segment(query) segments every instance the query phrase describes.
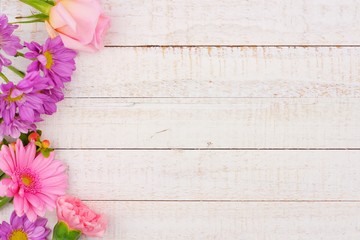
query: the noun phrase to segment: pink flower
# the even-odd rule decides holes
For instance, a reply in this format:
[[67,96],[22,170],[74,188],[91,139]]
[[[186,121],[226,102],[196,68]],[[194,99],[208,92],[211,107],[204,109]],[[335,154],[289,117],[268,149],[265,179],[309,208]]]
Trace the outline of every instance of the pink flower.
[[67,186],[67,176],[65,173],[65,167],[61,161],[54,160],[54,152],[51,152],[49,157],[45,158],[42,154],[36,154],[36,145],[32,142],[25,147],[19,138],[14,146],[9,146],[3,145],[0,152],[0,169],[7,174],[10,178],[6,178],[0,181],[0,196],[14,197],[14,207],[17,215],[20,216],[26,215],[30,221],[34,222],[38,216],[44,216],[46,209],[51,210],[56,206],[56,199],[60,196],[64,196]]
[[106,222],[103,216],[94,212],[79,199],[71,196],[64,196],[57,199],[57,216],[59,220],[64,222],[68,225],[70,229],[79,230],[85,235],[92,237],[101,237],[104,233],[106,229]]
[[110,18],[103,13],[103,10],[98,0],[55,0],[55,6],[50,9],[49,18],[46,22],[46,26],[50,36],[53,38],[58,35],[59,35],[67,48],[92,52],[99,50],[103,46],[103,42],[102,38],[110,26]]

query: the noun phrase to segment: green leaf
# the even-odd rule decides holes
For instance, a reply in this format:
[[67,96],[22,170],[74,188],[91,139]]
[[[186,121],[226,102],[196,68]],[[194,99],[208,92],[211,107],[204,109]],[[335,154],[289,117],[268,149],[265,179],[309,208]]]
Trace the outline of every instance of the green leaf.
[[2,142],[4,143],[2,144],[8,145],[10,143],[4,138]]
[[71,230],[65,222],[59,221],[55,226],[53,232],[53,240],[75,240],[79,239],[81,235],[81,231],[75,230]]
[[0,150],[3,145],[8,145],[8,142],[4,137],[0,144]]
[[35,145],[40,148],[42,147],[42,146],[41,142],[37,141],[36,140]]
[[80,232],[82,231],[74,230],[70,230],[68,236],[69,239],[75,239],[73,240],[79,239],[82,233]]
[[28,135],[30,134],[26,134],[22,133],[21,134],[19,138],[22,142],[25,147],[29,142],[28,139]]
[[1,169],[0,172],[0,180],[2,180],[2,179],[7,177],[7,176]]
[[53,239],[61,239],[65,237],[67,235],[68,231],[68,227],[64,222],[60,221],[55,225],[53,232]]
[[40,138],[41,137],[42,133],[42,131],[38,129],[38,130],[35,131],[39,134]]
[[26,4],[31,6],[39,11],[44,14],[49,15],[50,11],[53,6],[49,1],[37,0],[19,0],[22,2]]
[[52,149],[47,149],[49,148],[45,149],[42,149],[41,152],[44,157],[47,158],[50,156],[51,150]]
[[52,0],[42,0],[54,6],[55,4],[56,3]]

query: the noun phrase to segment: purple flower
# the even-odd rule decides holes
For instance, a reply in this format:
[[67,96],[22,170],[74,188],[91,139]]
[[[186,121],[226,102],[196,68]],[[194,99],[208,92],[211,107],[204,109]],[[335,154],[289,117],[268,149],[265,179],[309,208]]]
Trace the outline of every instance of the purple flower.
[[45,112],[43,105],[44,99],[50,98],[40,92],[48,87],[48,80],[40,76],[37,73],[34,72],[30,73],[16,85],[11,82],[1,85],[2,94],[0,94],[0,114],[6,124],[10,124],[18,113],[20,119],[30,122],[34,122],[39,119],[39,115]]
[[[13,120],[13,121],[8,124],[7,124],[2,120],[4,119],[0,119],[0,139],[1,139],[5,136],[10,136],[13,138],[17,138],[19,137],[21,133],[26,133],[30,130],[35,131],[36,129],[36,125],[33,123],[25,121],[19,118],[19,116],[15,116]],[[42,119],[38,119],[35,121],[39,121]]]
[[45,99],[44,100],[44,104],[43,104],[45,112],[45,114],[50,115],[56,112],[57,110],[56,104],[64,99],[64,95],[61,89],[59,88],[54,88],[50,89],[46,89],[41,92],[48,97]]
[[38,217],[36,221],[32,223],[24,214],[22,217],[18,217],[14,211],[11,216],[10,220],[10,224],[4,221],[0,225],[0,237],[2,240],[17,239],[40,240],[46,240],[49,235],[51,231],[46,225],[48,221],[46,218],[42,218]]
[[2,71],[2,67],[4,66],[8,66],[11,65],[11,61],[5,57],[0,53],[0,72]]
[[17,25],[13,25],[8,23],[8,19],[6,15],[0,15],[0,49],[1,49],[6,53],[11,56],[15,56],[17,52],[17,50],[24,48],[23,47],[20,43],[20,41],[19,37],[15,36],[12,35],[15,29],[19,28],[18,27]]
[[51,79],[53,87],[64,88],[64,82],[70,82],[72,74],[75,69],[75,58],[77,53],[73,50],[66,48],[63,43],[60,37],[53,38],[55,39],[48,38],[43,46],[36,42],[26,43],[25,42],[25,46],[31,51],[25,54],[25,57],[29,59],[34,60],[28,67],[27,72],[39,71],[43,72],[45,77],[49,77]]

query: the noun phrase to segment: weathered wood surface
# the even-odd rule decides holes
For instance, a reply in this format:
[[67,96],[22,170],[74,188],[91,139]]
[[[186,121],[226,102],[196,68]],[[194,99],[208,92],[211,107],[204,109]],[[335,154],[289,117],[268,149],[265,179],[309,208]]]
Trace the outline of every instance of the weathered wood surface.
[[[351,47],[340,48],[332,47],[305,48],[301,47],[290,48],[285,47],[137,47],[107,48],[97,54],[90,54],[82,53],[77,59],[77,70],[71,83],[67,85],[66,97],[95,97],[150,98],[177,98],[206,97],[210,98],[247,97],[270,97],[333,98],[338,97],[345,98],[360,97],[360,49]],[[29,62],[25,60],[17,59],[17,66],[25,68]],[[16,80],[18,76],[13,76]]]
[[[316,239],[337,240],[341,239],[356,240],[360,238],[360,203],[344,203],[290,202],[192,202],[115,202],[87,202],[90,206],[98,210],[104,211],[108,218],[110,225],[104,239],[142,240],[147,239],[197,240],[202,239],[238,239],[242,240],[255,239],[278,240]],[[54,213],[49,213],[51,227],[55,224]],[[96,238],[83,238],[92,240]],[[5,212],[10,212],[9,207]]]
[[298,98],[247,98],[225,99],[125,99],[118,98],[101,99],[67,99],[59,105],[59,110],[57,114],[46,118],[44,122],[39,125],[46,136],[53,140],[56,147],[63,148],[160,148],[222,148],[226,149],[233,148],[360,148],[360,114],[360,103],[357,98],[341,99],[326,98],[322,99]]
[[151,48],[107,48],[99,54],[93,55],[83,54],[79,57],[78,70],[73,81],[68,87],[69,91],[67,95],[71,97],[212,97],[351,97],[360,97],[360,52],[358,48],[268,48],[260,47],[256,48],[240,47],[223,48],[212,47],[190,48],[186,47],[176,48],[167,48],[153,47]]
[[[104,240],[219,239],[297,240],[301,239],[358,240],[360,236],[359,152],[360,148],[360,12],[360,2],[356,0],[249,1],[225,0],[220,1],[162,0],[104,0],[105,10],[113,19],[113,25],[105,41],[108,47],[96,55],[80,54],[73,82],[67,85],[66,100],[60,104],[58,113],[39,125],[58,152],[58,157],[68,163],[71,186],[68,193],[78,196],[109,217],[109,228]],[[11,18],[32,12],[16,0],[0,1],[1,12],[9,14]],[[21,26],[19,34],[27,40],[42,40],[47,36],[41,24]],[[7,220],[12,208],[8,207],[0,212],[0,220]],[[52,212],[49,227],[53,226],[56,221]]]
[[59,159],[63,159],[69,167],[70,183],[70,193],[77,195],[83,199],[92,200],[187,200],[220,200],[291,201],[340,201],[345,200],[360,201],[360,174],[358,170],[360,166],[360,151],[261,151],[257,150],[249,151],[218,151],[208,150],[198,151],[164,150],[160,151],[146,150],[120,150],[60,150],[57,155]]
[[[127,46],[140,45],[360,45],[360,12],[358,0],[304,0],[300,1],[258,0],[247,1],[243,0],[224,0],[220,1],[206,0],[199,1],[187,0],[134,0],[130,1],[120,0],[104,0],[105,11],[112,17],[112,27],[106,40],[107,45]],[[27,15],[31,13],[28,7],[15,0],[1,2],[1,12],[10,13],[14,16],[19,15]],[[23,32],[30,39],[43,39],[45,34],[39,34],[44,28],[42,24],[35,26],[23,26]]]

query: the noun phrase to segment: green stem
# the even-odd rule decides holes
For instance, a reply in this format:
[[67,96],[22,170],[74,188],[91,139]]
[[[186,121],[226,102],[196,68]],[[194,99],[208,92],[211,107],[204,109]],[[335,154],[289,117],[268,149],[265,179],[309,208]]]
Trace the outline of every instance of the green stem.
[[16,68],[12,66],[7,66],[8,69],[12,71],[16,74],[22,78],[26,77],[25,76],[25,73]]
[[3,80],[7,83],[9,82],[9,80],[4,74],[0,72],[0,77],[4,79]]
[[42,19],[34,19],[36,20],[22,21],[18,21],[9,23],[12,24],[20,24],[33,23],[40,22],[44,22],[44,20]]
[[4,179],[2,178],[7,178],[8,177],[5,173],[0,170],[1,174],[0,176],[0,180]]
[[6,197],[0,197],[0,208],[1,208],[5,205],[10,202],[12,198]]
[[16,57],[20,56],[21,57],[25,57],[23,53],[19,52],[17,52],[15,56]]
[[18,16],[14,18],[17,19],[29,19],[33,18],[38,19],[48,19],[49,17],[50,16],[41,13],[39,14],[35,14],[28,16]]
[[42,13],[48,15],[49,15],[50,11],[50,9],[54,6],[49,3],[42,0],[19,0],[22,2],[33,7],[34,8],[38,10]]

